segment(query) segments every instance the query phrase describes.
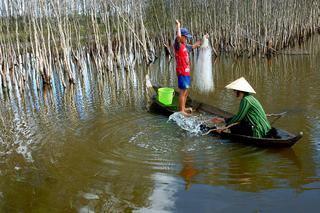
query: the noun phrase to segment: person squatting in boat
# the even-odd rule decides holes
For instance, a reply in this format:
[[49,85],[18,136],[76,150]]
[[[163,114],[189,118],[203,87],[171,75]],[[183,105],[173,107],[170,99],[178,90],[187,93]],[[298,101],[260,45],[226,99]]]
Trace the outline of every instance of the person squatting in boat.
[[[225,122],[227,126],[231,125],[230,129],[231,133],[257,137],[261,138],[264,137],[270,137],[273,132],[270,124],[268,120],[265,112],[262,106],[258,100],[252,95],[256,93],[249,83],[248,83],[244,77],[242,77],[225,86],[228,89],[232,89],[235,93],[236,97],[241,99],[240,104],[239,110],[237,114],[227,119],[215,117],[210,120],[214,123],[218,123]],[[237,125],[233,125],[234,123],[238,123]]]

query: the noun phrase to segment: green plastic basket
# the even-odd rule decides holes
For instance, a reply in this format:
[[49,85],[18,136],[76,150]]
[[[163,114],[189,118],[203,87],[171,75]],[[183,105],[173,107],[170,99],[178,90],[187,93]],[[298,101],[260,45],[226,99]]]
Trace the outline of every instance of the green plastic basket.
[[174,94],[174,90],[173,88],[163,87],[164,88],[159,88],[158,91],[158,98],[159,102],[160,102],[165,105],[171,105],[172,103],[173,98]]

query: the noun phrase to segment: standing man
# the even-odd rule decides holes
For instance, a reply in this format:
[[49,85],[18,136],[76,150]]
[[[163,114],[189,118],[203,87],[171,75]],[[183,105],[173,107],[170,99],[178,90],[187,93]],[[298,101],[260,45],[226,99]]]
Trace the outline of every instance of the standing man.
[[190,108],[188,111],[185,107],[186,102],[188,94],[188,89],[189,89],[191,85],[190,73],[190,69],[189,52],[193,50],[192,49],[200,47],[202,41],[198,41],[192,45],[188,44],[187,43],[187,39],[191,39],[192,37],[187,28],[180,28],[180,23],[177,19],[176,22],[176,26],[177,36],[175,40],[174,46],[176,63],[176,73],[178,78],[179,98],[179,111],[186,115],[187,115],[191,112]]

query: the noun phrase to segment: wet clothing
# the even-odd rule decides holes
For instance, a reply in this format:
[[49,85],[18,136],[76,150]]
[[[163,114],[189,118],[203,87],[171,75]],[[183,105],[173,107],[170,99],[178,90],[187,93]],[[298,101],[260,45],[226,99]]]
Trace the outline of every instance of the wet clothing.
[[189,53],[192,49],[192,45],[189,45],[185,43],[178,42],[176,38],[174,45],[175,52],[176,66],[176,72],[177,76],[190,76],[190,68]]
[[186,76],[180,75],[182,76],[178,76],[178,88],[181,89],[186,89],[190,88],[191,84],[191,78],[190,76]]
[[[240,107],[238,113],[232,117],[228,119],[226,119],[226,125],[229,125],[233,123],[240,122],[239,127],[235,127],[239,125],[232,126],[235,128],[230,127],[231,133],[233,128],[234,129],[240,128],[238,131],[241,131],[241,128],[242,128],[246,129],[245,131],[249,132],[251,127],[252,131],[252,135],[255,137],[265,137],[267,134],[271,129],[271,128],[270,124],[262,107],[259,101],[250,94],[246,94],[242,99],[240,103]],[[245,134],[240,132],[239,132],[239,134]],[[246,127],[244,126],[247,125]]]

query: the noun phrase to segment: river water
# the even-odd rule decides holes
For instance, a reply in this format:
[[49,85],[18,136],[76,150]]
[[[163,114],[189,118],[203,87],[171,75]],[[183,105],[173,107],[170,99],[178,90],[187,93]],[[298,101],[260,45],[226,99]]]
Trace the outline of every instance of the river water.
[[115,76],[115,80],[99,79],[93,70],[84,70],[82,76],[75,86],[64,91],[58,82],[53,88],[39,91],[35,88],[22,94],[13,92],[0,94],[0,212],[258,212],[317,212],[320,206],[320,103],[319,99],[320,89],[320,37],[316,36],[302,47],[290,50],[290,54],[282,54],[269,61],[265,58],[245,58],[236,60],[229,57],[220,57],[213,63],[213,71],[215,90],[209,94],[201,94],[195,90],[191,90],[191,97],[201,101],[235,113],[240,102],[233,97],[233,93],[224,89],[225,85],[243,75],[252,85],[256,91],[256,95],[268,113],[287,112],[286,116],[276,121],[273,125],[295,133],[303,131],[304,137],[291,148],[278,150],[257,148],[207,136],[198,136],[184,130],[164,116],[147,112],[148,100],[146,92],[144,75],[148,73],[152,81],[167,86],[176,87],[176,79],[174,69],[174,61],[162,56],[148,69],[142,67],[122,72],[124,77]]

